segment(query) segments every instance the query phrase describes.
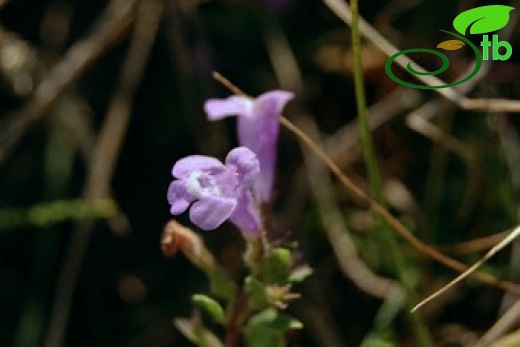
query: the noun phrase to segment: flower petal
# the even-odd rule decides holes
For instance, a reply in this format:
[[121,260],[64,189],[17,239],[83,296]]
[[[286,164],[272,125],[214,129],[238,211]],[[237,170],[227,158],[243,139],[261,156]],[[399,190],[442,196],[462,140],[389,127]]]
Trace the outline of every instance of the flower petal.
[[244,117],[239,119],[237,124],[238,128],[239,141],[241,145],[245,146],[255,153],[260,163],[260,174],[254,183],[254,190],[256,198],[263,202],[270,201],[276,168],[277,142],[279,130],[278,118],[268,116],[266,117],[246,118]]
[[229,116],[237,115],[242,116],[250,116],[253,108],[253,101],[249,98],[241,96],[232,96],[225,99],[210,99],[205,102],[204,108],[209,120],[219,120]]
[[236,204],[236,199],[216,196],[208,196],[194,203],[190,209],[190,218],[193,223],[204,230],[213,230],[220,226],[234,211]]
[[183,213],[195,199],[195,197],[189,194],[186,189],[184,180],[174,180],[169,186],[167,195],[167,199],[171,206],[170,211],[171,214],[176,215]]
[[236,172],[236,168],[232,167],[227,167],[226,170],[221,173],[213,175],[216,185],[219,189],[218,194],[212,194],[215,195],[232,198],[236,198],[237,194],[237,188],[239,185],[239,180]]
[[258,176],[260,172],[260,165],[259,161],[254,152],[252,152],[249,148],[245,147],[237,147],[229,152],[226,158],[226,166],[233,165],[236,169],[239,176],[239,184],[245,189],[249,188]]
[[254,116],[261,115],[265,115],[278,116],[282,111],[288,101],[294,98],[294,93],[286,91],[280,90],[274,90],[263,94],[255,99],[253,112]]
[[181,159],[176,162],[172,169],[172,176],[179,178],[185,178],[190,174],[195,171],[204,171],[212,173],[217,173],[225,170],[225,166],[218,160],[214,158],[206,156],[198,155],[192,155]]
[[248,192],[239,197],[236,207],[229,219],[244,233],[250,236],[259,236],[262,229],[260,214],[257,206],[254,202],[251,194]]
[[241,117],[238,121],[238,134],[240,144],[249,148],[256,154],[260,164],[260,175],[254,184],[254,191],[257,198],[264,202],[271,200],[272,190],[274,182],[277,148],[276,148],[279,131],[279,125],[278,116],[287,102],[294,97],[294,93],[278,90],[265,93],[260,96],[256,99],[252,117]]

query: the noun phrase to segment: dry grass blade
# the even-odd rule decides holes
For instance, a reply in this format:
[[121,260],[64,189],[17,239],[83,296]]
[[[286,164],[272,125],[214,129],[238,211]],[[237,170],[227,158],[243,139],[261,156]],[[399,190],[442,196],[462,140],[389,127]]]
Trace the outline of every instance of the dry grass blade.
[[454,254],[461,255],[483,251],[491,248],[506,237],[511,231],[509,228],[508,230],[495,234],[488,236],[461,242],[440,247],[446,252]]
[[520,330],[505,336],[503,335],[518,324],[518,320],[520,317],[520,301],[517,300],[515,304],[506,312],[493,325],[480,339],[473,347],[514,347],[520,345]]
[[483,264],[498,252],[517,238],[520,233],[520,226],[515,228],[512,232],[496,245],[485,254],[485,256],[475,263],[472,266],[462,273],[449,283],[433,294],[423,300],[412,309],[412,313],[418,309],[442,294],[455,285],[470,275],[474,272]]

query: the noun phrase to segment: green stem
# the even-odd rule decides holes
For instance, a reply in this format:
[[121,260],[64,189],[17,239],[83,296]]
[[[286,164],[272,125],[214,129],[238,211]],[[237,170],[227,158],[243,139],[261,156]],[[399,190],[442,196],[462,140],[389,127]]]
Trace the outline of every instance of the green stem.
[[[382,184],[374,149],[368,121],[364,82],[363,69],[361,59],[361,44],[358,24],[359,20],[358,0],[351,0],[352,22],[352,30],[351,35],[354,58],[354,76],[356,99],[360,129],[364,152],[364,156],[368,173],[370,186],[377,202],[384,206],[384,200],[382,194]],[[433,343],[426,326],[420,316],[415,313],[409,313],[414,303],[412,286],[406,276],[406,269],[404,259],[399,249],[396,238],[387,225],[378,218],[378,223],[381,227],[385,243],[388,245],[396,272],[400,282],[404,289],[406,294],[406,303],[408,314],[408,318],[420,345],[424,347],[433,347]]]
[[[226,328],[225,347],[234,347],[238,345],[244,324],[248,318],[252,313],[248,306],[249,295],[245,292],[243,292],[233,300],[228,308],[228,320],[226,324]],[[248,267],[251,274],[256,280],[261,280],[263,276],[263,262],[265,255],[269,248],[265,233],[263,233],[260,237],[253,239],[246,239],[246,246],[247,248],[244,257],[244,261]]]

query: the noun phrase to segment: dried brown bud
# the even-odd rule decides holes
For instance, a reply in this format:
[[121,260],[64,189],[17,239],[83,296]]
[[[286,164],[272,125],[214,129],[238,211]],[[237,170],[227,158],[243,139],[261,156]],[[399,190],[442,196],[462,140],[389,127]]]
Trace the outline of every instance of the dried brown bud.
[[163,231],[161,242],[161,245],[163,253],[166,257],[173,257],[179,249],[188,256],[196,257],[201,251],[201,240],[199,236],[195,234],[192,230],[180,224],[176,221],[172,219],[166,225]]

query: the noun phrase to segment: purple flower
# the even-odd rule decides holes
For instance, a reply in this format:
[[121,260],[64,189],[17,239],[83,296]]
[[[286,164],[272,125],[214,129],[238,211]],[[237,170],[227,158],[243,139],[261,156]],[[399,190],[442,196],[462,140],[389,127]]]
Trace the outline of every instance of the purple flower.
[[225,165],[217,159],[208,156],[194,155],[186,157],[177,161],[172,170],[172,175],[176,178],[169,186],[167,198],[171,206],[170,212],[174,215],[181,214],[190,207],[190,218],[193,223],[204,230],[213,230],[220,226],[228,218],[244,232],[253,235],[258,233],[261,229],[260,213],[252,198],[250,189],[259,174],[260,164],[254,153],[246,147],[239,147],[230,151],[227,156]]
[[265,93],[254,99],[241,96],[232,96],[226,99],[211,99],[207,100],[204,106],[206,112],[209,120],[219,120],[228,116],[237,115],[238,119],[237,125],[239,142],[241,146],[245,146],[252,150],[258,157],[260,164],[260,177],[254,184],[253,188],[256,198],[263,202],[271,201],[275,173],[276,157],[276,148],[279,130],[278,116],[281,112],[287,102],[294,97],[293,93],[280,90],[276,90]]

